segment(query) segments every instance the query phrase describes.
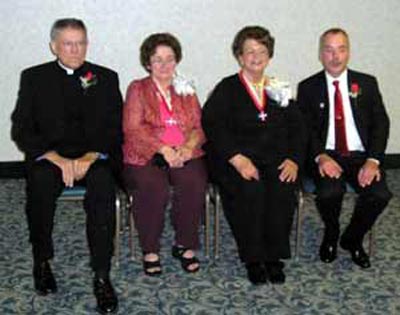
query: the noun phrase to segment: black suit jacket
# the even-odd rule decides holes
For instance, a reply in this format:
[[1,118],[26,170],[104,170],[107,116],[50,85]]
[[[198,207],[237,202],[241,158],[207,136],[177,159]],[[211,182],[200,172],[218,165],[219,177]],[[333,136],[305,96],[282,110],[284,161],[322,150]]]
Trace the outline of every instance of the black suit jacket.
[[[19,149],[25,153],[27,161],[31,162],[48,151],[54,150],[60,153],[59,149],[67,138],[66,132],[68,121],[66,113],[69,105],[65,93],[65,70],[60,67],[57,62],[53,61],[24,70],[21,75],[20,87],[16,106],[12,116],[12,129],[11,134]],[[122,137],[121,124],[122,98],[119,89],[118,75],[113,71],[86,61],[79,70],[84,76],[89,70],[97,77],[97,83],[86,90],[81,89],[84,96],[81,121],[84,137],[81,141],[85,152],[93,151],[108,154],[115,167],[120,166]]]
[[[383,162],[384,153],[386,148],[389,135],[389,119],[384,106],[376,78],[372,76],[351,70],[348,70],[348,77],[349,91],[352,84],[357,83],[360,89],[357,97],[350,97],[351,107],[356,127],[366,152],[366,157],[376,159]],[[309,142],[310,158],[313,159],[320,154],[325,152],[325,147],[327,139],[329,118],[329,107],[333,105],[329,103],[329,98],[325,72],[322,71],[301,82],[298,87],[297,100],[299,106],[305,117],[307,125]]]
[[238,153],[244,154],[257,164],[262,163],[272,164],[280,163],[287,158],[291,159],[300,165],[304,156],[304,126],[301,114],[292,102],[288,107],[283,107],[268,97],[266,112],[268,116],[265,122],[260,121],[258,117],[259,112],[254,105],[246,89],[237,74],[224,79],[217,85],[204,106],[202,116],[202,124],[208,141],[206,150],[211,157],[214,173],[223,172],[232,167],[227,161]]

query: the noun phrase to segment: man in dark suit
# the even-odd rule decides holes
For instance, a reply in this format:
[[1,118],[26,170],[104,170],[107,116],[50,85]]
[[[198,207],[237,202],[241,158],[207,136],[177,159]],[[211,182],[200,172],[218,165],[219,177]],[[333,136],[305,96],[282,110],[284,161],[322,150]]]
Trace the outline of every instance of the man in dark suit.
[[370,261],[362,246],[364,236],[373,225],[386,206],[392,195],[387,186],[383,166],[384,153],[389,135],[389,121],[376,80],[373,76],[353,71],[347,68],[350,54],[349,39],[345,31],[338,28],[326,30],[320,37],[319,57],[324,70],[302,81],[298,87],[298,103],[305,116],[309,130],[309,147],[313,173],[316,183],[316,203],[325,226],[325,231],[319,252],[321,260],[326,263],[334,261],[337,254],[337,244],[340,232],[339,218],[347,181],[359,195],[349,224],[344,231],[340,239],[341,248],[350,251],[353,262],[363,268],[370,268]]
[[38,294],[43,295],[56,292],[57,286],[48,261],[53,258],[52,231],[56,201],[64,187],[71,187],[76,183],[85,185],[87,191],[84,203],[87,219],[87,234],[90,252],[91,266],[94,272],[94,293],[97,299],[98,311],[102,313],[112,313],[117,310],[118,301],[109,278],[113,248],[113,241],[115,217],[115,188],[114,171],[119,168],[120,162],[122,98],[119,89],[118,77],[116,73],[108,69],[85,61],[88,42],[86,28],[82,20],[72,19],[57,20],[52,27],[50,48],[58,60],[27,69],[22,72],[17,104],[12,116],[12,138],[26,157],[27,173],[27,196],[26,211],[33,254],[33,275],[35,288]]

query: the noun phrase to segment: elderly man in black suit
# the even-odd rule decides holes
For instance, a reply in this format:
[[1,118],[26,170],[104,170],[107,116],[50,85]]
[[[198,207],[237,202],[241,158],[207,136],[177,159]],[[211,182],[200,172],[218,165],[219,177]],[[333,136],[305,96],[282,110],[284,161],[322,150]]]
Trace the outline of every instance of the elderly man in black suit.
[[91,266],[94,272],[94,293],[97,299],[98,311],[102,313],[114,313],[117,309],[118,301],[109,277],[112,254],[115,216],[115,186],[114,171],[120,166],[121,125],[122,98],[119,89],[118,77],[116,73],[108,69],[85,61],[88,42],[86,27],[82,21],[73,18],[57,20],[52,27],[50,48],[58,60],[29,68],[22,72],[17,104],[12,116],[12,137],[20,149],[25,154],[27,167],[27,196],[26,211],[33,253],[33,275],[35,289],[40,296],[56,292],[57,286],[48,261],[53,258],[52,232],[56,201],[64,187],[70,187],[77,183],[85,185],[87,190],[84,203],[87,219],[87,234],[90,251]]
[[350,46],[348,34],[341,28],[333,28],[324,32],[320,38],[319,58],[325,70],[302,81],[298,87],[298,103],[305,116],[309,130],[309,147],[317,189],[316,194],[316,203],[325,226],[325,231],[319,252],[321,260],[326,263],[334,261],[337,255],[337,244],[340,232],[339,219],[343,197],[347,181],[359,195],[349,224],[344,231],[340,239],[341,248],[350,251],[353,262],[362,268],[370,268],[370,261],[362,246],[364,236],[373,225],[388,203],[392,196],[387,186],[383,166],[384,154],[389,134],[389,121],[375,77],[348,69],[347,65],[350,57]]

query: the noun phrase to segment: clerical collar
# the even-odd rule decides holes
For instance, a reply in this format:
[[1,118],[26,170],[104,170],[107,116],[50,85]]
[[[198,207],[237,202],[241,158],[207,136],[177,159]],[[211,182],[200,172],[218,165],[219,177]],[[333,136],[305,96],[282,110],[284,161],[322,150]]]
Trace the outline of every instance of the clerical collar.
[[66,71],[67,75],[73,75],[75,70],[67,67],[64,65],[58,60],[57,61],[59,66]]

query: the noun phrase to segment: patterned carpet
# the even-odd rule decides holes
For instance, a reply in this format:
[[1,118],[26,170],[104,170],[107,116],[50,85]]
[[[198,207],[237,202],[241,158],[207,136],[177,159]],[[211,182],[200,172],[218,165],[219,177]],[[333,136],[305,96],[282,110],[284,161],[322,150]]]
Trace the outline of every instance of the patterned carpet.
[[[202,270],[194,276],[184,273],[175,259],[171,258],[170,251],[172,235],[171,227],[167,225],[163,242],[162,260],[164,273],[159,279],[144,276],[140,261],[132,262],[129,257],[128,242],[128,232],[122,235],[120,267],[113,269],[112,278],[120,300],[119,314],[195,314],[199,315],[214,314],[275,314],[279,315],[292,314],[377,314],[400,314],[400,170],[388,171],[388,179],[395,196],[376,226],[376,252],[372,260],[372,268],[364,271],[353,265],[348,254],[339,249],[339,257],[334,263],[327,265],[320,262],[317,255],[321,230],[320,221],[310,195],[306,199],[307,214],[303,226],[302,254],[299,261],[291,260],[286,261],[287,282],[280,286],[268,284],[260,287],[253,286],[247,281],[245,272],[238,260],[234,244],[226,222],[222,218],[221,257],[216,263],[205,259],[201,252]],[[30,248],[27,237],[24,210],[24,180],[1,179],[0,187],[0,314],[94,314],[95,301],[92,291],[92,277],[88,264],[88,253],[85,237],[83,212],[79,202],[62,202],[58,207],[54,237],[56,255],[53,264],[60,292],[51,297],[39,297],[34,294],[31,273],[32,266]],[[352,197],[346,197],[342,221],[348,220],[353,201]]]

